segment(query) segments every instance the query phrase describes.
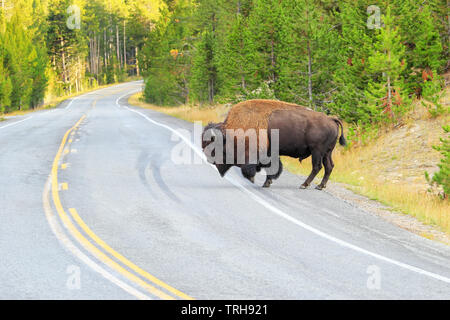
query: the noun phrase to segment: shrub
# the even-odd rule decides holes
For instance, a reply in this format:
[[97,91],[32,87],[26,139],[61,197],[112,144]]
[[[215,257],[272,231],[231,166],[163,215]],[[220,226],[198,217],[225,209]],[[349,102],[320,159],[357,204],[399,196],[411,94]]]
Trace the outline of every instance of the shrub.
[[432,118],[434,118],[440,115],[447,113],[449,109],[439,102],[445,94],[445,90],[441,92],[442,88],[440,78],[438,78],[431,81],[425,82],[422,86],[422,96],[424,101],[421,102],[424,107],[426,107]]
[[446,137],[440,139],[442,143],[440,146],[433,146],[434,150],[440,151],[443,157],[438,165],[439,171],[434,174],[432,178],[430,178],[428,172],[425,172],[425,176],[430,185],[437,185],[442,187],[443,191],[442,198],[447,199],[450,193],[450,138],[447,136],[450,132],[450,125],[448,125],[443,127]]
[[274,91],[270,86],[272,82],[270,81],[265,81],[256,89],[251,91],[245,90],[243,96],[242,95],[242,100],[261,99],[276,99]]

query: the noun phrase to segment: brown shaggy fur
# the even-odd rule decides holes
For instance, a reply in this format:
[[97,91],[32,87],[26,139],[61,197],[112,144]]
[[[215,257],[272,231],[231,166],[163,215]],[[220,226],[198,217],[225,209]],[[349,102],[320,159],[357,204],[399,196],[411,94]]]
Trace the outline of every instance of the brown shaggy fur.
[[267,129],[268,125],[268,120],[273,111],[283,109],[295,109],[302,108],[306,110],[311,110],[311,109],[298,105],[276,100],[255,99],[238,103],[231,108],[224,122],[224,129],[243,129],[244,131],[248,129],[254,129],[258,131],[260,129]]
[[[222,129],[232,129],[236,130],[241,129],[245,131],[249,129],[255,129],[258,136],[258,147],[260,141],[267,141],[267,145],[263,148],[266,149],[269,142],[267,132],[269,118],[272,113],[277,110],[296,109],[304,109],[302,110],[313,112],[310,108],[294,104],[276,100],[258,99],[252,99],[254,100],[243,101],[233,106],[230,110],[223,124]],[[240,139],[238,135],[236,139]],[[248,139],[246,139],[246,143],[248,143]],[[263,134],[263,137],[258,135]]]

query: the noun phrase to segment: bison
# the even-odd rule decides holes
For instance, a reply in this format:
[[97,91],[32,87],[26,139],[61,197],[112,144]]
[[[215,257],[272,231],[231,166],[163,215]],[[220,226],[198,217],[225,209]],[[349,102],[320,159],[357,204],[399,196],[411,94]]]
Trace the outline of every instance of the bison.
[[[279,156],[286,156],[297,158],[301,161],[312,155],[312,171],[300,188],[307,188],[324,165],[325,173],[321,183],[315,188],[320,190],[325,188],[334,166],[332,158],[332,152],[338,139],[341,145],[346,146],[342,122],[336,117],[328,116],[323,113],[314,111],[306,107],[279,101],[258,99],[238,103],[231,108],[225,121],[221,123],[210,123],[204,129],[202,135],[202,147],[210,163],[214,164],[222,177],[232,166],[240,166],[243,176],[253,183],[256,173],[264,168],[268,173],[263,187],[268,187],[281,175],[282,165]],[[255,149],[250,150],[251,142],[247,134],[249,128],[257,132],[258,137]],[[272,149],[274,143],[272,134],[278,132],[278,151],[275,155]],[[265,152],[271,158],[265,161],[259,156]],[[214,148],[211,153],[210,147],[213,142],[222,148]],[[219,152],[223,152],[222,158],[227,161],[217,161]],[[245,148],[239,152],[237,147],[240,141]],[[230,131],[239,131],[238,134],[229,135]],[[227,157],[227,151],[233,151],[231,157]],[[231,141],[233,149],[226,148]],[[256,156],[250,161],[256,149]]]

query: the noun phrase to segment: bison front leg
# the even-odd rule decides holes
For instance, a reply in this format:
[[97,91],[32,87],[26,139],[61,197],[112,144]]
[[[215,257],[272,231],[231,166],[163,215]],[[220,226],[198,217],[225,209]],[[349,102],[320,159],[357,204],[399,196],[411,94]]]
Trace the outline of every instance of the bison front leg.
[[302,189],[306,189],[311,183],[322,167],[322,161],[323,155],[319,152],[316,151],[312,153],[312,170],[310,174],[303,184],[299,187]]
[[279,160],[278,170],[277,170],[275,174],[267,174],[265,183],[264,183],[263,187],[268,188],[272,184],[273,180],[274,180],[278,179],[282,172],[283,168],[281,160]]
[[257,166],[255,165],[243,165],[241,168],[241,172],[243,176],[253,183],[255,182],[255,177],[257,170]]
[[326,187],[326,185],[334,167],[334,165],[331,155],[332,157],[332,152],[329,152],[323,157],[322,162],[324,167],[325,173],[320,185],[317,186],[316,189],[321,190]]

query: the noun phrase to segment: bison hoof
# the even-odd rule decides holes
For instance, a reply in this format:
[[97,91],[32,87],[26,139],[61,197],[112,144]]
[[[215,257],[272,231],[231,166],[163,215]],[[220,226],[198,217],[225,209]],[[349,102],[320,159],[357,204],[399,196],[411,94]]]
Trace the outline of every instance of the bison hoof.
[[305,189],[309,186],[308,185],[302,184],[300,187],[300,189]]
[[271,184],[271,182],[266,181],[263,185],[264,188],[269,188]]
[[252,183],[256,182],[255,181],[255,179],[256,178],[253,177],[249,178],[249,181]]
[[315,189],[317,190],[321,190],[325,187],[318,185],[320,186],[316,186]]

